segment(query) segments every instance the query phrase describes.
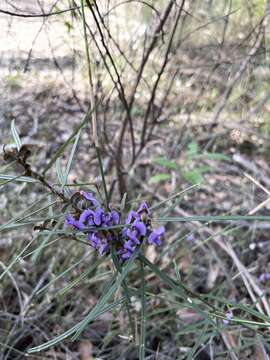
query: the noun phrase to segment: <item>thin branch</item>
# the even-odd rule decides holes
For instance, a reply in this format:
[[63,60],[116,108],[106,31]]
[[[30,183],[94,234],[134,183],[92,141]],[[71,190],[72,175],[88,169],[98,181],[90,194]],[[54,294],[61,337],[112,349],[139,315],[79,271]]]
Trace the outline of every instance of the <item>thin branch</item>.
[[[132,120],[130,112],[130,108],[127,101],[125,94],[124,88],[118,71],[114,61],[108,47],[105,42],[104,36],[101,29],[98,18],[96,16],[95,12],[93,8],[88,0],[86,0],[89,8],[94,18],[99,33],[101,38],[101,42],[103,46],[108,57],[109,58],[115,72],[120,89],[120,98],[126,111],[127,115],[127,122],[129,123],[130,129],[131,138],[132,146],[132,158],[136,157],[135,156],[135,140],[133,126]],[[96,2],[94,2],[95,6],[100,17],[102,20],[102,18],[99,12],[98,7]]]
[[82,10],[83,26],[85,45],[88,68],[88,72],[90,89],[90,94],[91,108],[93,109],[92,118],[92,124],[94,143],[98,159],[98,162],[102,179],[106,203],[106,207],[108,208],[109,204],[109,200],[107,188],[106,183],[101,156],[99,146],[97,127],[97,122],[96,109],[94,91],[94,87],[93,82],[91,65],[89,48],[87,40],[86,24],[85,13],[83,4],[83,0],[81,0]]
[[41,18],[48,17],[61,14],[64,13],[76,10],[80,8],[80,6],[76,6],[71,8],[58,11],[41,14],[26,14],[22,13],[22,14],[9,11],[8,10],[0,9],[0,13],[4,13],[3,14],[15,17],[28,18]]
[[260,48],[262,41],[264,37],[263,26],[263,21],[262,20],[262,24],[257,35],[256,39],[254,43],[235,75],[230,82],[229,82],[223,95],[220,103],[217,107],[215,113],[214,111],[213,119],[211,123],[209,131],[212,131],[218,122],[219,117],[222,112],[226,106],[235,85],[239,80],[246,69],[252,57],[256,54],[258,49]]
[[158,74],[154,85],[152,91],[151,97],[148,103],[147,109],[145,114],[142,132],[140,148],[144,146],[145,137],[147,128],[148,120],[150,112],[154,104],[154,99],[155,101],[157,87],[167,65],[169,56],[171,50],[174,37],[182,12],[185,2],[185,0],[183,0],[181,4],[181,6],[178,11],[176,19],[171,33],[166,51],[163,63]]
[[135,97],[136,92],[142,76],[145,66],[148,61],[150,55],[154,48],[159,37],[158,35],[162,30],[170,13],[173,6],[174,2],[175,1],[171,0],[168,5],[164,12],[163,16],[153,35],[153,39],[146,53],[143,57],[139,71],[132,93],[129,103],[129,107],[131,108],[133,104]]

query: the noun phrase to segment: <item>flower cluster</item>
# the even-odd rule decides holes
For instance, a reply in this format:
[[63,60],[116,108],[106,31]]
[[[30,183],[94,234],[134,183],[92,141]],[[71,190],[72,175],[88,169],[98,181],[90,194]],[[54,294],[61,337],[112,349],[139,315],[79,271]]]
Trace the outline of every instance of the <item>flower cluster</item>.
[[83,210],[76,218],[70,214],[66,215],[65,225],[70,226],[76,230],[85,232],[87,239],[93,248],[99,251],[100,255],[107,254],[110,250],[110,245],[113,244],[119,256],[122,260],[126,260],[130,258],[137,247],[139,247],[146,238],[148,244],[161,245],[161,240],[165,232],[165,228],[163,226],[154,230],[152,228],[151,217],[151,213],[146,202],[142,202],[137,211],[132,210],[128,214],[122,227],[115,225],[120,225],[121,215],[117,210],[113,209],[106,211],[101,207],[99,203],[94,197],[92,193],[81,191],[80,194],[87,203],[87,208]]

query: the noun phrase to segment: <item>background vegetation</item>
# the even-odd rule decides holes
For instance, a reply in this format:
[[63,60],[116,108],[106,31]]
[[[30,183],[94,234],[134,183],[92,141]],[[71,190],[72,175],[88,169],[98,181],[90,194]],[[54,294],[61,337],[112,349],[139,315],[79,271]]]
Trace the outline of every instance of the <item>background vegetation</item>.
[[[267,0],[211,0],[83,1],[67,0],[49,1],[45,0],[17,1],[0,0],[0,23],[2,31],[0,48],[1,104],[0,110],[1,142],[5,147],[2,152],[0,178],[1,237],[0,242],[0,359],[52,359],[219,359],[268,359],[270,351],[269,334],[270,315],[269,296],[269,229],[270,179],[269,156],[270,111],[269,32],[269,17],[270,5]],[[119,287],[110,300],[102,306],[76,340],[55,341],[57,337],[78,324],[106,293],[106,286],[117,272],[109,257],[99,261],[96,253],[84,243],[72,240],[63,229],[64,215],[68,210],[59,199],[59,193],[68,198],[80,190],[92,190],[101,200],[105,197],[99,163],[93,140],[93,103],[96,111],[99,146],[110,202],[116,208],[128,209],[145,200],[152,206],[156,221],[166,225],[166,234],[161,247],[150,247],[144,253],[146,261],[144,270],[134,264],[126,279],[130,293],[129,311],[126,310],[125,287]],[[17,162],[18,149],[31,165],[31,171]],[[129,314],[133,320],[136,336],[131,336]],[[51,340],[55,342],[51,347],[35,348]],[[89,86],[89,63],[94,87]],[[40,351],[26,354],[32,348]]]

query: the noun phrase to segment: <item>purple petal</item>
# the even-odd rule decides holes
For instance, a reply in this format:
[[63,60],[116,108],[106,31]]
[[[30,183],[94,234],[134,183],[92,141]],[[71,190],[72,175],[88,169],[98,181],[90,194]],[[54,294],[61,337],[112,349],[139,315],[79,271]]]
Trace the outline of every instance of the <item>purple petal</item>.
[[160,245],[161,243],[161,238],[164,234],[165,233],[165,229],[163,226],[159,228],[152,231],[153,232],[149,235],[148,242],[150,244]]
[[130,231],[132,230],[128,229],[126,235],[133,243],[139,245],[140,243],[140,242],[137,237],[138,235],[137,231],[136,230],[134,231]]
[[103,214],[103,216],[102,220],[103,226],[110,226],[111,222],[111,214],[109,213],[105,213],[107,214]]
[[111,234],[107,234],[106,237],[108,242],[112,241],[113,240],[113,236]]
[[128,251],[133,253],[135,249],[134,244],[132,241],[129,240],[125,242],[124,245],[124,249],[126,249]]
[[125,228],[122,229],[122,237],[125,237],[123,238],[128,237],[128,233],[129,229],[125,227]]
[[100,226],[102,222],[103,218],[103,215],[104,213],[102,209],[98,207],[93,213],[94,217],[94,221],[95,225]]
[[83,223],[84,222],[87,221],[87,224],[91,226],[95,226],[96,225],[94,221],[95,213],[92,209],[87,209],[83,211],[80,217],[80,221],[81,219]]
[[153,231],[159,236],[163,236],[165,233],[165,228],[166,227],[162,226],[158,228]]
[[150,212],[149,208],[146,202],[144,200],[140,205],[137,211],[138,214],[140,214],[144,212],[147,214],[151,213]]
[[120,220],[120,216],[118,212],[116,210],[112,210],[112,211],[105,214],[104,215],[103,222],[105,226],[109,226],[118,225]]
[[82,223],[85,223],[89,218],[92,214],[92,210],[88,209],[85,210],[81,213],[79,221]]
[[114,225],[118,225],[120,221],[120,217],[119,213],[115,210],[112,210],[111,213],[111,218],[113,222]]
[[104,255],[107,251],[109,247],[108,243],[106,242],[107,243],[102,243],[99,247],[99,251],[100,255]]
[[227,312],[226,315],[226,319],[223,319],[224,326],[225,325],[229,325],[231,321],[233,318],[233,313],[231,312]]
[[80,230],[84,229],[84,224],[78,220],[77,220],[70,214],[69,213],[66,217],[65,222],[65,226],[71,226],[78,230]]
[[140,236],[144,236],[146,233],[146,227],[144,223],[140,221],[136,220],[132,225],[132,229],[137,231],[137,234]]
[[75,220],[71,214],[67,214],[69,215],[66,215],[65,222],[65,226],[69,226],[74,224],[73,223]]
[[161,241],[157,235],[153,232],[149,235],[148,242],[150,244],[160,245],[161,243]]
[[270,273],[261,273],[263,274],[259,274],[261,275],[257,277],[257,281],[260,282],[264,282],[270,279]]
[[125,224],[129,224],[133,222],[134,220],[139,219],[139,215],[134,211],[132,211],[134,210],[130,211],[125,221]]
[[132,255],[132,253],[128,252],[124,253],[121,255],[121,257],[124,261],[125,260],[129,259]]
[[94,197],[92,193],[83,191],[80,191],[80,193],[84,198],[92,203],[92,205],[96,207],[100,205],[99,204],[98,202]]
[[99,236],[97,234],[93,233],[89,233],[87,237],[89,241],[90,241],[92,246],[96,249],[101,245],[101,240]]

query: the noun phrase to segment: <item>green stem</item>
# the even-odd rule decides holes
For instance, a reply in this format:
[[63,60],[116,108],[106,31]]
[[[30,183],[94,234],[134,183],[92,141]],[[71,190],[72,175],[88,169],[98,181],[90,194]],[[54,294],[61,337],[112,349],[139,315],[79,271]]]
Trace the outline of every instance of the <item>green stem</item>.
[[108,193],[107,188],[103,166],[102,160],[99,147],[96,146],[96,152],[97,154],[99,167],[101,175],[102,181],[105,197],[105,201],[107,209],[108,209],[109,205],[109,197]]
[[139,360],[144,360],[145,358],[145,348],[146,328],[146,295],[145,276],[144,265],[143,261],[140,261],[140,265],[141,285],[141,330],[140,337],[139,356]]
[[[128,287],[125,280],[122,283],[125,299],[126,297],[125,304],[127,311],[129,321],[131,332],[133,338],[133,342],[135,340],[136,336],[135,326],[133,321],[131,311],[130,312],[131,306],[131,298]],[[114,246],[111,247],[112,255],[112,259],[117,271],[120,273],[122,272],[122,269],[116,254],[116,251]]]

